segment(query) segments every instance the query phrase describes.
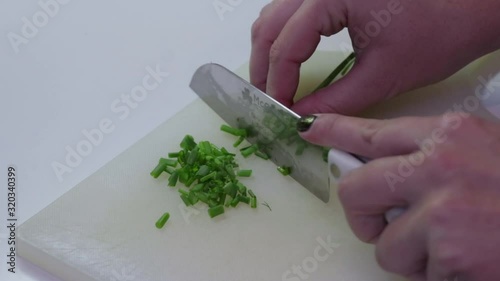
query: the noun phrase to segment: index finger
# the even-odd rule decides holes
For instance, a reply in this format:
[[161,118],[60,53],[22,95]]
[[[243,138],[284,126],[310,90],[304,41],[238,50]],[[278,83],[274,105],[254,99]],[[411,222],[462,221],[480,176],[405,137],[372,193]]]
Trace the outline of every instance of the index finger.
[[267,93],[283,104],[289,106],[293,105],[293,100],[299,81],[299,72],[301,64],[309,58],[314,52],[320,41],[321,35],[329,36],[340,31],[346,25],[346,17],[343,13],[345,7],[340,6],[342,1],[332,1],[321,0],[317,1],[305,1],[302,5],[286,24],[279,36],[271,47],[270,56],[269,72],[267,78]]
[[269,67],[269,52],[272,45],[282,30],[286,23],[297,10],[303,2],[305,0],[297,0],[279,1],[275,0],[263,9],[259,18],[254,23],[252,27],[252,47],[250,61],[250,79],[251,83],[261,90],[266,91],[267,76]]

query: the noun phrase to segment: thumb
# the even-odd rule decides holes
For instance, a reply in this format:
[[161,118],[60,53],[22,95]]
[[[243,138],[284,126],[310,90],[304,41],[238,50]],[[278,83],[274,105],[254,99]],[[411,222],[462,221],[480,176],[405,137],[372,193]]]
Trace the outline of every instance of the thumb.
[[360,56],[353,67],[346,76],[326,87],[298,101],[292,106],[292,110],[301,115],[306,115],[316,113],[337,113],[347,115],[355,114],[371,105],[397,94],[400,89],[400,83],[395,75],[384,69],[387,63],[384,64],[380,59],[372,59],[367,56]]

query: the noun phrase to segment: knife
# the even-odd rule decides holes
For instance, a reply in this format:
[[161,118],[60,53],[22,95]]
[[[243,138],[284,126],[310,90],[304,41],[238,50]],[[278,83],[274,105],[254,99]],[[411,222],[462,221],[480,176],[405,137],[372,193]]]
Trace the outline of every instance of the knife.
[[[327,159],[323,159],[324,149],[306,142],[299,136],[296,130],[296,122],[301,117],[223,66],[213,63],[209,63],[198,68],[192,78],[190,85],[191,89],[228,124],[233,127],[246,129],[250,132],[247,139],[251,144],[255,144],[266,153],[277,166],[287,166],[292,168],[290,176],[325,203],[330,200],[330,180],[337,180],[351,170],[359,167],[364,164],[365,159],[355,155],[333,148],[329,149]],[[392,210],[386,213],[386,220],[391,221],[401,212]]]

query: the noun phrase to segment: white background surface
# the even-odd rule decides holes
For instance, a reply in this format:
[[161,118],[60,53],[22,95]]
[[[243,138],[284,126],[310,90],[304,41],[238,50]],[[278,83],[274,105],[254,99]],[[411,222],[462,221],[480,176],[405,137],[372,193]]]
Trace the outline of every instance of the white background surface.
[[[25,44],[20,44],[17,54],[9,40],[9,34],[15,33],[21,36],[24,16],[31,22],[37,12],[43,11],[37,1],[12,1],[2,0],[0,6],[0,133],[0,183],[6,183],[6,166],[13,165],[18,169],[17,216],[20,224],[28,219],[176,113],[196,97],[188,88],[190,77],[198,66],[209,61],[218,62],[233,70],[248,61],[250,50],[250,26],[268,0],[219,1],[223,3],[234,3],[234,7],[220,16],[216,11],[212,0],[172,1],[149,0],[69,1],[58,10]],[[97,128],[100,121],[109,118],[115,127],[83,160],[59,181],[51,165],[55,161],[65,164],[66,147],[75,148],[85,137],[81,131]],[[112,103],[124,93],[129,94],[134,87],[142,84],[148,66],[153,69],[157,67],[171,74],[122,120],[111,108]],[[0,188],[1,280],[58,280],[18,258],[17,273],[6,275],[6,265],[4,261],[6,250],[5,206],[6,188]],[[323,43],[322,49],[340,49],[340,45],[350,41],[344,32]]]

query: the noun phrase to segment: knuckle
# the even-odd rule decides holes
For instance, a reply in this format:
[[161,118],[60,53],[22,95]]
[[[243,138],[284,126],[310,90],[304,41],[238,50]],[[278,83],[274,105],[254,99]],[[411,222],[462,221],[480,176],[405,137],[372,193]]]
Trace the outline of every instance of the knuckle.
[[282,58],[283,54],[281,43],[277,40],[271,45],[269,56],[270,62],[271,64],[275,64],[279,62]]
[[264,20],[261,18],[263,17],[259,17],[252,25],[251,30],[251,38],[252,42],[257,42],[261,37],[262,39],[262,33],[265,28]]
[[438,149],[428,157],[430,165],[428,166],[430,170],[430,174],[442,179],[448,179],[452,178],[459,173],[465,168],[465,164],[461,156],[455,152],[445,149]]

